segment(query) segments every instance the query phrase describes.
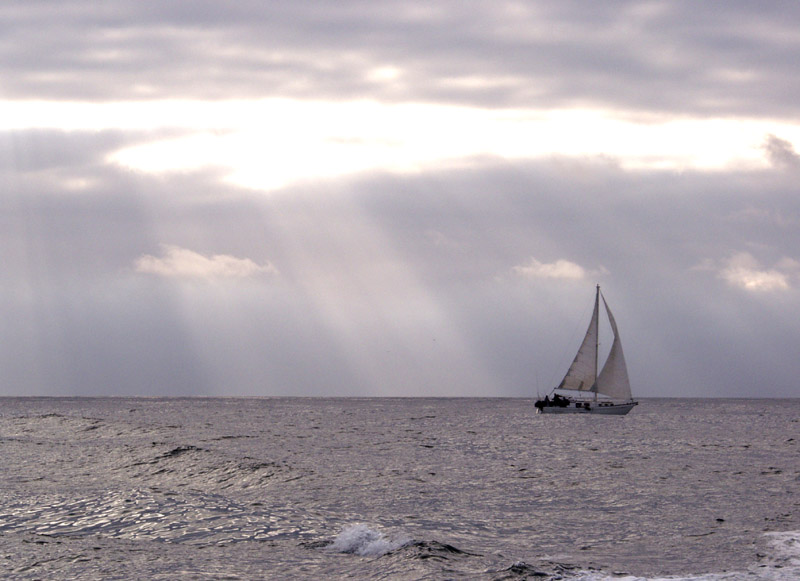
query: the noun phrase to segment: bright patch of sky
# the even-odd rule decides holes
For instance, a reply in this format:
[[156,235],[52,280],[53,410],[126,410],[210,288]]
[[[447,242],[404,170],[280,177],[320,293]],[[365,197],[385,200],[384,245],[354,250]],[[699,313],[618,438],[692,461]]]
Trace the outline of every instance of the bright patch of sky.
[[459,165],[471,159],[490,157],[517,159],[560,156],[603,157],[618,163],[623,169],[712,170],[766,167],[765,142],[769,135],[779,134],[786,140],[800,142],[800,126],[754,119],[678,119],[622,117],[603,110],[554,110],[486,109],[425,104],[384,104],[370,101],[330,102],[270,99],[254,101],[165,101],[92,104],[49,102],[2,102],[7,114],[0,129],[54,128],[67,131],[112,129],[146,131],[171,130],[169,136],[155,136],[111,154],[108,161],[132,169],[151,173],[182,172],[213,168],[223,171],[231,183],[249,188],[271,190],[296,182],[369,171],[416,172],[444,163]]

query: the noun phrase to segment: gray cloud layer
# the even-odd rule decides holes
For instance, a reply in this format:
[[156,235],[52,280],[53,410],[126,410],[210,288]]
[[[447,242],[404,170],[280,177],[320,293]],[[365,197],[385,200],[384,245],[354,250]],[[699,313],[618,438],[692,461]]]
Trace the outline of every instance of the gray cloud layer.
[[[791,2],[727,2],[723,5],[680,1],[653,3],[641,1],[529,3],[503,2],[392,2],[200,2],[182,3],[108,1],[99,6],[81,1],[19,1],[4,2],[0,16],[5,41],[0,45],[0,74],[5,98],[83,99],[214,98],[288,96],[305,98],[407,100],[502,106],[548,107],[593,106],[655,114],[698,113],[706,115],[797,116],[800,7]],[[397,76],[383,76],[391,66]]]
[[[104,134],[49,135],[42,162],[5,168],[4,183],[28,183],[2,195],[2,364],[8,393],[297,393],[358,394],[525,395],[551,387],[568,362],[569,352],[585,322],[593,281],[602,282],[620,323],[638,395],[793,395],[798,327],[790,313],[797,304],[800,275],[796,267],[800,210],[791,169],[725,175],[657,172],[627,173],[606,162],[551,160],[426,173],[415,177],[381,174],[265,196],[221,185],[211,174],[152,178],[95,165],[120,139]],[[270,267],[269,277],[177,281],[135,271],[142,256],[167,258],[162,243],[208,257],[223,255]],[[782,272],[790,288],[750,293],[724,277],[732,259],[747,252],[750,270]],[[517,267],[533,260],[547,264],[566,259],[598,277],[583,280],[526,278]],[[53,171],[87,177],[95,185],[76,194],[49,185]],[[43,133],[15,135],[17,150],[35,150]],[[82,155],[69,153],[79,143]]]

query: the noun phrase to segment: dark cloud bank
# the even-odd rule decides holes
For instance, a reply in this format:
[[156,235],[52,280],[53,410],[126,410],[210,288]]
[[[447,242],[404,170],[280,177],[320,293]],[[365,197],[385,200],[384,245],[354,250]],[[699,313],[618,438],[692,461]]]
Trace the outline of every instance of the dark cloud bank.
[[[275,96],[320,99],[372,98],[385,101],[422,101],[470,104],[488,107],[601,107],[653,115],[700,114],[710,116],[798,116],[800,6],[792,2],[727,2],[723,5],[685,1],[543,2],[440,2],[394,1],[380,2],[218,2],[210,0],[185,3],[107,1],[101,5],[80,1],[17,0],[2,3],[0,21],[5,41],[0,46],[0,70],[4,98],[103,100],[167,98],[219,99]],[[389,68],[397,73],[388,81],[381,73]]]

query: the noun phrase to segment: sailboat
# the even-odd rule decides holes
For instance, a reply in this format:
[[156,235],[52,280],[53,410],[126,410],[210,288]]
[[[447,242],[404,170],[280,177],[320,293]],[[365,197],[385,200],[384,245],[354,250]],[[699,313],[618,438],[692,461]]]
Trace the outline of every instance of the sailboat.
[[[625,415],[639,403],[633,400],[627,369],[616,323],[598,283],[592,317],[585,336],[576,356],[559,386],[551,390],[551,397],[546,396],[535,403],[538,412],[549,414],[584,413],[611,415]],[[599,318],[601,296],[613,335],[613,343],[602,370],[598,374]]]

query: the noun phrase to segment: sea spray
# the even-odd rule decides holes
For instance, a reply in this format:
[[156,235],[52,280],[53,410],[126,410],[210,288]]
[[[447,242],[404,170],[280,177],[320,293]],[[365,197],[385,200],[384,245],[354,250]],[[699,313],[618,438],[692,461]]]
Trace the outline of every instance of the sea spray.
[[412,541],[408,538],[389,539],[380,532],[369,528],[366,524],[360,523],[347,526],[340,532],[328,548],[337,552],[354,554],[367,557],[375,557],[383,555],[400,548]]

